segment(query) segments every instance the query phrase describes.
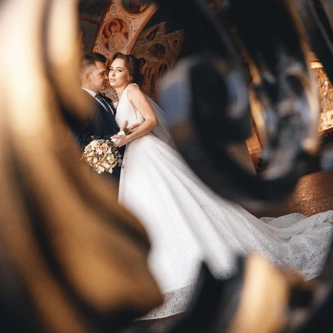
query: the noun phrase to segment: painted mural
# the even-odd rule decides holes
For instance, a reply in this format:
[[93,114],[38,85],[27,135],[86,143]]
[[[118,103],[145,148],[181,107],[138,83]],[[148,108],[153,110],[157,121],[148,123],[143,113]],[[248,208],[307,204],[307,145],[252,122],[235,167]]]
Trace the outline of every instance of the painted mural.
[[158,98],[157,86],[160,79],[166,74],[169,69],[173,67],[181,51],[184,39],[184,34],[183,30],[179,30],[169,33],[166,32],[166,22],[162,22],[146,29],[141,33],[135,44],[131,53],[141,60],[142,66],[141,73],[143,74],[144,78],[142,89],[148,96],[155,100]]
[[93,51],[94,51],[104,54],[109,59],[111,59],[113,54],[118,51],[129,53],[133,47],[133,45],[150,17],[156,12],[157,7],[153,4],[146,2],[129,0],[112,0],[110,3],[101,21],[99,29],[96,35]]

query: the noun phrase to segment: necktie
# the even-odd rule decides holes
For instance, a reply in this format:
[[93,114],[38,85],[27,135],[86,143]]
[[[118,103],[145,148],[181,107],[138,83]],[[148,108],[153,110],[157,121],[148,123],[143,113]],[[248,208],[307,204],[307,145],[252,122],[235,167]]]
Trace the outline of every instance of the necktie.
[[110,104],[103,98],[103,96],[99,93],[98,92],[95,96],[95,97],[102,105],[106,110],[106,111],[111,112],[112,115],[114,115],[114,111]]

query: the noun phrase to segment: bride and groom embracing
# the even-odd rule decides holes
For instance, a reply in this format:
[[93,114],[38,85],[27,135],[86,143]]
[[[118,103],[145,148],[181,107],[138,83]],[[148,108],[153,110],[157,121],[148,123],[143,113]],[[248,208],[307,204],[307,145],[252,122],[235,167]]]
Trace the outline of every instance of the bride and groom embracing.
[[[176,150],[172,148],[166,128],[163,122],[161,110],[148,96],[144,95],[135,81],[140,74],[135,57],[116,52],[113,58],[108,76],[111,85],[118,93],[119,101],[113,120],[107,113],[106,109],[99,107],[93,120],[78,132],[78,140],[83,147],[95,138],[114,138],[116,146],[122,149],[126,144],[126,149],[123,153],[123,167],[120,175],[118,201],[139,219],[146,229],[152,245],[149,260],[149,267],[167,301],[159,308],[147,315],[147,319],[166,317],[184,311],[192,291],[201,263],[205,261],[215,277],[222,278],[229,276],[235,268],[237,256],[253,252],[260,253],[276,266],[292,268],[297,271],[306,279],[311,279],[319,274],[323,266],[330,246],[333,229],[333,211],[328,211],[308,217],[296,213],[276,218],[258,219],[237,204],[220,197],[204,184],[190,169]],[[81,78],[85,78],[85,70],[89,73],[89,85],[81,84],[90,94],[106,87],[107,74],[103,59],[99,59],[82,68]],[[128,135],[117,134],[119,127],[127,124],[132,130]]]

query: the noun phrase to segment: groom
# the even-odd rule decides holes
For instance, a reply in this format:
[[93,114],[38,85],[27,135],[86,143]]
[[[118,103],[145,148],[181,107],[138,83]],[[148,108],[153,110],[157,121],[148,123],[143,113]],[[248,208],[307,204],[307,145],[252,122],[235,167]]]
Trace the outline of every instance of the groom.
[[[85,93],[92,99],[94,107],[94,111],[85,122],[75,126],[73,130],[79,147],[82,152],[85,146],[95,139],[109,139],[112,135],[117,134],[120,130],[115,120],[116,109],[114,107],[110,99],[100,94],[99,91],[102,91],[106,89],[108,81],[108,73],[105,65],[107,58],[103,55],[96,52],[91,52],[83,55],[81,59],[80,77],[81,81],[81,86]],[[116,181],[119,182],[120,172],[120,167],[116,166],[111,174]],[[123,157],[125,147],[117,148]]]

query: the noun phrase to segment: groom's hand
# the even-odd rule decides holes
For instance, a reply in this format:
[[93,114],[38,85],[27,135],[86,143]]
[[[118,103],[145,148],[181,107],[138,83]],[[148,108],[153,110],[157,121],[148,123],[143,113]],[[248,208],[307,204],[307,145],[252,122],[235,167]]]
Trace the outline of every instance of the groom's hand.
[[127,137],[131,134],[141,125],[138,123],[132,125],[128,128],[127,129],[128,121],[125,121],[123,125],[121,126],[120,131],[117,135],[113,135],[111,138],[113,140],[116,147],[120,147],[124,145],[125,145],[132,140],[134,139],[129,137]]
[[120,133],[122,130],[123,132],[125,128],[126,130],[128,123],[127,119],[123,124],[120,129]]
[[139,125],[140,127],[140,123],[137,123],[132,125],[127,129],[132,133],[136,130]]
[[128,121],[125,121],[121,128],[120,127],[120,132],[124,132],[125,135],[129,135],[135,131],[140,124],[138,123],[132,125],[128,128],[127,129]]

